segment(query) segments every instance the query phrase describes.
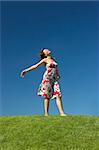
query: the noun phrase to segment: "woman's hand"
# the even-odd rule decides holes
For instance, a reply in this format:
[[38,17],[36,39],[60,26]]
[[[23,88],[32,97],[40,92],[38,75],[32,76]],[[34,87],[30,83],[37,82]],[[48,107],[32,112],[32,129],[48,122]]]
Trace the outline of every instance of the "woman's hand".
[[60,79],[60,75],[57,76],[58,80]]
[[20,76],[23,77],[24,77],[24,76],[28,71],[26,69],[22,71]]

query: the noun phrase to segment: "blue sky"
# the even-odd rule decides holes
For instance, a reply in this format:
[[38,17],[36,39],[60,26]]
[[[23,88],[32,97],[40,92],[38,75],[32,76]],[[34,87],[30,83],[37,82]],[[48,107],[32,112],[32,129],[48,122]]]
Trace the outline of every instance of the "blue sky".
[[[24,78],[20,78],[20,72],[24,69],[38,62],[39,58],[38,54],[41,48],[45,47],[50,49],[52,52],[52,56],[56,58],[61,78],[59,82],[61,87],[63,107],[65,112],[71,115],[99,115],[99,105],[98,98],[99,100],[98,89],[99,91],[98,78],[98,32],[99,26],[98,21],[98,11],[99,7],[98,2],[74,1],[53,2],[49,1],[50,2],[16,1],[17,2],[11,1],[7,2],[2,2],[1,16],[2,34],[1,32],[2,41],[2,60],[1,67],[2,65],[1,96],[1,110],[0,115],[44,115],[44,102],[43,98],[37,95],[37,91],[42,79],[43,74],[45,70],[45,67],[41,67],[28,73]],[[49,115],[60,115],[56,104],[55,99],[50,101],[49,111]]]

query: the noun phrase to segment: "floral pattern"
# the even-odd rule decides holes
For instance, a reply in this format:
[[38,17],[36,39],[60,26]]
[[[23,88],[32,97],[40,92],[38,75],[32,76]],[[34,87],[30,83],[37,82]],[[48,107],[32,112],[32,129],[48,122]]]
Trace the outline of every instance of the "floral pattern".
[[61,97],[61,91],[60,86],[58,80],[59,80],[59,76],[60,76],[58,71],[57,64],[55,61],[54,63],[50,63],[46,65],[46,70],[44,74],[43,75],[43,79],[40,85],[39,86],[38,90],[37,95],[41,96],[45,98],[52,99],[54,99],[56,96]]

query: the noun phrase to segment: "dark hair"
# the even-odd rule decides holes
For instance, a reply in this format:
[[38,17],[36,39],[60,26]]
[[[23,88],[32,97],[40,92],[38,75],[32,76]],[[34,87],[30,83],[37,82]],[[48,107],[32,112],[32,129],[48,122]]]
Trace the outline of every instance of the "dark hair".
[[47,55],[46,57],[43,51],[43,50],[47,48],[42,48],[40,52],[40,59],[43,59],[47,57]]
[[[46,48],[42,48],[40,51],[39,56],[40,54],[40,59],[43,60],[41,59],[47,58],[47,55],[46,57],[43,51],[44,49],[48,49]],[[54,61],[56,61],[55,58],[51,57]]]

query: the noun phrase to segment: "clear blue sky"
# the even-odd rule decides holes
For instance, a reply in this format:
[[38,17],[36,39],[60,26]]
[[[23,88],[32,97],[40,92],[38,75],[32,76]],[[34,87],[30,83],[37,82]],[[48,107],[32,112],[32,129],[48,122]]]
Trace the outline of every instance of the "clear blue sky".
[[[15,2],[11,1],[9,2],[2,2],[2,9],[1,14],[2,20],[2,42],[2,78],[1,89],[2,93],[1,104],[2,109],[0,115],[43,115],[44,111],[43,106],[44,101],[43,98],[38,96],[37,91],[42,79],[43,74],[45,70],[45,67],[41,67],[28,73],[24,78],[20,78],[20,72],[24,69],[38,62],[39,60],[38,54],[41,48],[45,47],[50,49],[52,52],[52,56],[55,57],[58,64],[59,71],[61,76],[60,83],[61,90],[62,94],[62,100],[65,113],[72,115],[99,115],[99,111],[98,92],[99,89],[98,84],[98,45],[98,33],[99,27],[98,20],[99,16],[98,15],[99,3],[97,2],[76,1],[72,2],[65,1],[61,2],[47,2],[19,1]],[[59,115],[55,99],[50,101],[49,112],[50,115]]]

